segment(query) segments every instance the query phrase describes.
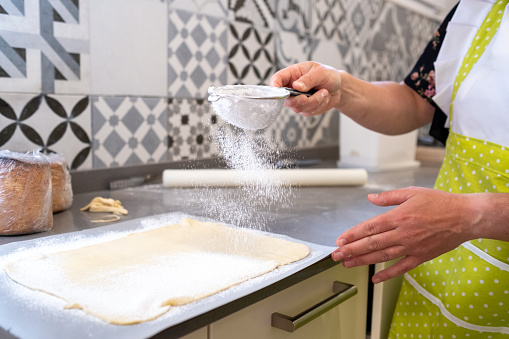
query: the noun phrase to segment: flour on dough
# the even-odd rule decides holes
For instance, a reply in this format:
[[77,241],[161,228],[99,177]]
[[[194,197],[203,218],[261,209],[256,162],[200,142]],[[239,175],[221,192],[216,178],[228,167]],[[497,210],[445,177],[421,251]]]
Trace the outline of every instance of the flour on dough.
[[22,259],[6,264],[5,269],[11,279],[29,288],[47,293],[61,298],[67,302],[66,308],[77,308],[111,323],[125,325],[148,321],[156,318],[167,312],[171,306],[183,305],[201,299],[305,257],[309,254],[309,248],[304,245],[255,233],[251,231],[188,219],[183,219],[180,223],[131,234],[115,240],[71,250]]

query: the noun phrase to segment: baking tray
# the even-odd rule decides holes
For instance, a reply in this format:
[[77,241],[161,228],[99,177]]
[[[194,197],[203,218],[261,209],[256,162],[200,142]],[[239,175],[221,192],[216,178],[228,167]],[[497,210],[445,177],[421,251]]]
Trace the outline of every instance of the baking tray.
[[206,218],[175,212],[121,222],[116,224],[82,231],[11,243],[0,246],[0,289],[2,293],[0,300],[0,327],[18,338],[97,338],[143,338],[150,337],[166,329],[210,311],[271,285],[329,256],[335,248],[306,242],[281,235],[253,230],[271,236],[304,244],[310,248],[310,254],[302,260],[280,267],[273,271],[235,286],[204,299],[185,305],[171,308],[167,313],[152,321],[131,325],[113,325],[78,310],[63,309],[65,302],[59,298],[29,289],[12,281],[3,269],[5,262],[12,260],[17,256],[46,251],[60,251],[80,247],[121,237],[129,233],[151,229],[178,222],[183,218],[191,218],[203,221],[214,221]]

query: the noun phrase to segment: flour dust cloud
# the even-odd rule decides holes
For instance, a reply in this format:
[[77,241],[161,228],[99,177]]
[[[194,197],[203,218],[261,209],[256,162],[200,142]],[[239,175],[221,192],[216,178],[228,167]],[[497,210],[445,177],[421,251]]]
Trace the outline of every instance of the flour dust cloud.
[[215,141],[220,157],[222,155],[229,169],[238,170],[233,173],[237,188],[216,188],[210,187],[202,191],[200,199],[206,208],[209,217],[219,221],[243,227],[247,227],[264,230],[266,225],[274,221],[274,215],[279,211],[289,208],[293,202],[293,188],[280,182],[267,172],[276,168],[277,153],[271,145],[258,135],[256,131],[245,130],[238,128],[230,128],[226,126],[219,126],[215,132]]

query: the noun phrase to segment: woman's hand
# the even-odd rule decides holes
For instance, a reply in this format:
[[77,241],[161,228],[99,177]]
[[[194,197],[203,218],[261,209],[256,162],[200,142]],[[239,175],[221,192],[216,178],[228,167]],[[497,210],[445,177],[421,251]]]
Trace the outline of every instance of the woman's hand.
[[318,91],[309,98],[304,95],[286,98],[285,106],[292,108],[295,112],[305,116],[315,116],[334,108],[364,127],[377,132],[390,135],[395,135],[409,132],[431,122],[436,108],[404,83],[386,82],[367,82],[354,77],[346,72],[314,62],[305,62],[292,65],[277,72],[271,77],[270,85],[276,87],[291,87],[300,91],[307,91],[314,88]]
[[274,74],[271,79],[270,85],[276,87],[290,87],[300,91],[306,92],[313,88],[319,90],[309,98],[304,95],[294,97],[290,97],[285,101],[285,106],[290,107],[297,113],[307,116],[312,116],[321,114],[337,106],[341,98],[341,72],[333,68],[314,62],[305,62],[296,64],[283,69]]
[[480,223],[486,223],[491,217],[486,218],[489,214],[489,198],[503,198],[507,199],[507,195],[495,194],[455,194],[432,189],[416,187],[411,187],[385,192],[378,194],[370,194],[368,198],[371,203],[380,206],[400,205],[391,210],[359,224],[342,234],[337,240],[338,249],[332,253],[332,258],[337,261],[342,260],[345,267],[351,267],[379,263],[401,258],[397,263],[373,276],[373,283],[381,282],[407,272],[424,262],[430,260],[455,248],[464,242],[479,237]]

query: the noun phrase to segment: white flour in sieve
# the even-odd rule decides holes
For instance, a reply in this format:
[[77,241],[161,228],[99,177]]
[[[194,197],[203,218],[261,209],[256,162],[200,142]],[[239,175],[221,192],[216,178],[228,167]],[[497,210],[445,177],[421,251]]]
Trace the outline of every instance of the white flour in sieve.
[[[289,93],[286,89],[264,86],[240,85],[229,85],[216,88],[212,87],[208,89],[211,94],[210,98],[212,107],[217,114],[226,121],[236,126],[246,130],[259,130],[267,127],[276,120],[282,109],[284,104],[285,98]],[[214,96],[219,96],[219,100]]]

